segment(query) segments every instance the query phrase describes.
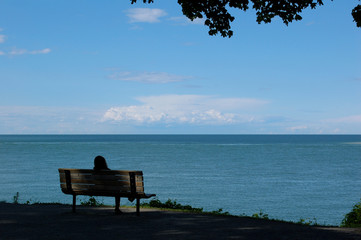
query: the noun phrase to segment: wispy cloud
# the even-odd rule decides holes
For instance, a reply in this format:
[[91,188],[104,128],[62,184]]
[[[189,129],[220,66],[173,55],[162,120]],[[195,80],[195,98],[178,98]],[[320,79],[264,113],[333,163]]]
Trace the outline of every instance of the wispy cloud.
[[[51,52],[51,50],[50,48],[46,48],[38,50],[30,50],[24,49],[14,48],[8,52],[0,51],[0,55],[8,55],[12,56],[17,55],[32,54],[30,55],[43,54],[47,54]],[[4,43],[7,37],[5,36],[7,35],[0,34],[0,43]],[[2,27],[1,29],[0,27],[0,32],[3,31]]]
[[34,50],[29,52],[29,54],[46,54],[51,52],[51,49],[49,48],[44,48],[46,49],[38,50]]
[[292,132],[303,131],[308,129],[308,127],[304,125],[300,125],[302,126],[298,126],[288,127],[287,130]]
[[[6,35],[0,34],[0,43],[4,43],[6,39]],[[0,32],[4,31],[2,30],[4,29],[0,28]]]
[[182,25],[187,25],[191,24],[204,25],[204,19],[200,18],[197,18],[193,20],[193,21],[188,18],[184,16],[179,16],[181,17],[173,17],[169,18],[169,20],[177,24]]
[[149,23],[153,23],[160,22],[160,18],[166,16],[167,14],[164,10],[160,9],[148,8],[133,8],[135,9],[130,9],[126,11],[127,15],[129,18],[131,23],[144,22]]
[[30,50],[32,51],[25,49],[18,49],[16,48],[7,53],[9,55],[19,55],[30,54],[34,55],[39,54],[47,54],[51,52],[51,49],[49,48],[47,48],[39,50]]
[[163,72],[118,72],[110,75],[109,78],[116,80],[127,81],[156,84],[162,84],[182,81],[186,79],[189,79],[190,77],[171,74]]
[[22,55],[28,53],[28,50],[24,49],[14,49],[12,50],[7,54],[12,55]]
[[345,123],[349,124],[356,123],[361,124],[361,115],[351,115],[353,116],[349,116],[338,118],[337,118],[326,120],[326,122],[337,123]]
[[257,108],[268,103],[266,101],[258,99],[236,98],[220,98],[212,96],[196,95],[163,95],[161,96],[157,96],[141,97],[137,99],[140,103],[139,105],[115,107],[108,109],[105,113],[103,119],[104,121],[127,122],[135,122],[139,124],[146,123],[162,123],[169,124],[173,123],[184,124],[215,124],[219,125],[232,123],[256,121],[254,117],[241,114],[242,110]]
[[6,39],[6,35],[0,35],[0,43],[4,43]]

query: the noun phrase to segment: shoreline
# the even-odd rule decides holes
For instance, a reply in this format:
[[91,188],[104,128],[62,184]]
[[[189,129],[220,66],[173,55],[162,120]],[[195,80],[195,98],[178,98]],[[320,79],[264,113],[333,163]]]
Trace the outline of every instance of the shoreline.
[[217,215],[167,210],[152,208],[141,208],[140,217],[137,217],[133,208],[121,208],[123,213],[115,216],[113,207],[94,207],[78,206],[77,213],[73,214],[69,205],[57,204],[17,204],[0,202],[0,219],[1,239],[64,239],[75,238],[98,239],[102,238],[113,239],[213,239],[301,239],[328,239],[332,240],[345,239],[361,239],[361,228],[347,228],[303,225],[294,223],[245,217]]

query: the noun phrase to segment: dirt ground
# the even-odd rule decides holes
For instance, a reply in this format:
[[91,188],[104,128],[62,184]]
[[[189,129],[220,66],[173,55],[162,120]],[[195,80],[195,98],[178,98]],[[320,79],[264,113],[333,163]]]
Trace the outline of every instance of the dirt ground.
[[77,213],[71,213],[71,206],[63,205],[20,205],[5,203],[0,203],[0,240],[18,240],[45,239],[49,240],[72,239],[100,239],[104,240],[121,239],[246,239],[269,240],[273,239],[282,240],[290,239],[295,240],[312,239],[339,240],[356,239],[361,240],[361,229],[356,229],[306,226],[288,223],[243,217],[221,216],[177,212],[154,209],[141,209],[141,216],[136,216],[134,208],[123,208],[121,215],[115,215],[112,208],[95,208],[78,206]]

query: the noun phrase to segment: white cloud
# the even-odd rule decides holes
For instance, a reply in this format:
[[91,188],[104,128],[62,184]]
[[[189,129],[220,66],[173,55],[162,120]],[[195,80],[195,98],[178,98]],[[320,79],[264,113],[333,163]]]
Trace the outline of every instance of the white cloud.
[[133,9],[129,9],[127,12],[127,16],[130,18],[130,22],[134,23],[137,22],[142,22],[153,23],[160,22],[160,18],[167,15],[167,13],[163,10],[159,9],[143,8],[135,8]]
[[0,52],[0,56],[3,55],[5,55],[5,52],[1,51]]
[[256,108],[267,104],[267,101],[256,99],[228,98],[219,98],[211,96],[193,95],[164,95],[160,96],[141,97],[136,99],[142,103],[140,105],[113,107],[106,111],[103,118],[104,121],[128,122],[145,123],[174,123],[197,124],[227,124],[239,122],[243,122],[256,121],[255,118],[240,114],[240,110],[244,110],[252,108]]
[[32,55],[39,54],[47,54],[51,52],[51,49],[50,48],[46,48],[41,50],[34,50],[30,51],[25,49],[16,49],[16,48],[12,50],[7,54],[12,55],[17,55],[32,54]]
[[119,72],[110,75],[109,78],[117,80],[126,81],[130,81],[146,83],[161,84],[173,82],[177,82],[182,81],[190,77],[175,75],[174,75],[162,72]]

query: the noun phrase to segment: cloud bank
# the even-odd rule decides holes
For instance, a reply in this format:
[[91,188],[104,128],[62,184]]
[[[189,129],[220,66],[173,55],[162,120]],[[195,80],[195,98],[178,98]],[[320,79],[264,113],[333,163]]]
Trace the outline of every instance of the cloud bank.
[[103,121],[128,122],[132,122],[140,124],[159,123],[174,124],[214,124],[218,125],[245,122],[256,121],[254,117],[241,113],[246,110],[257,108],[267,104],[267,101],[258,99],[236,98],[218,98],[213,96],[193,95],[164,95],[158,96],[141,97],[137,99],[140,103],[139,105],[114,107],[107,110],[103,117]]

